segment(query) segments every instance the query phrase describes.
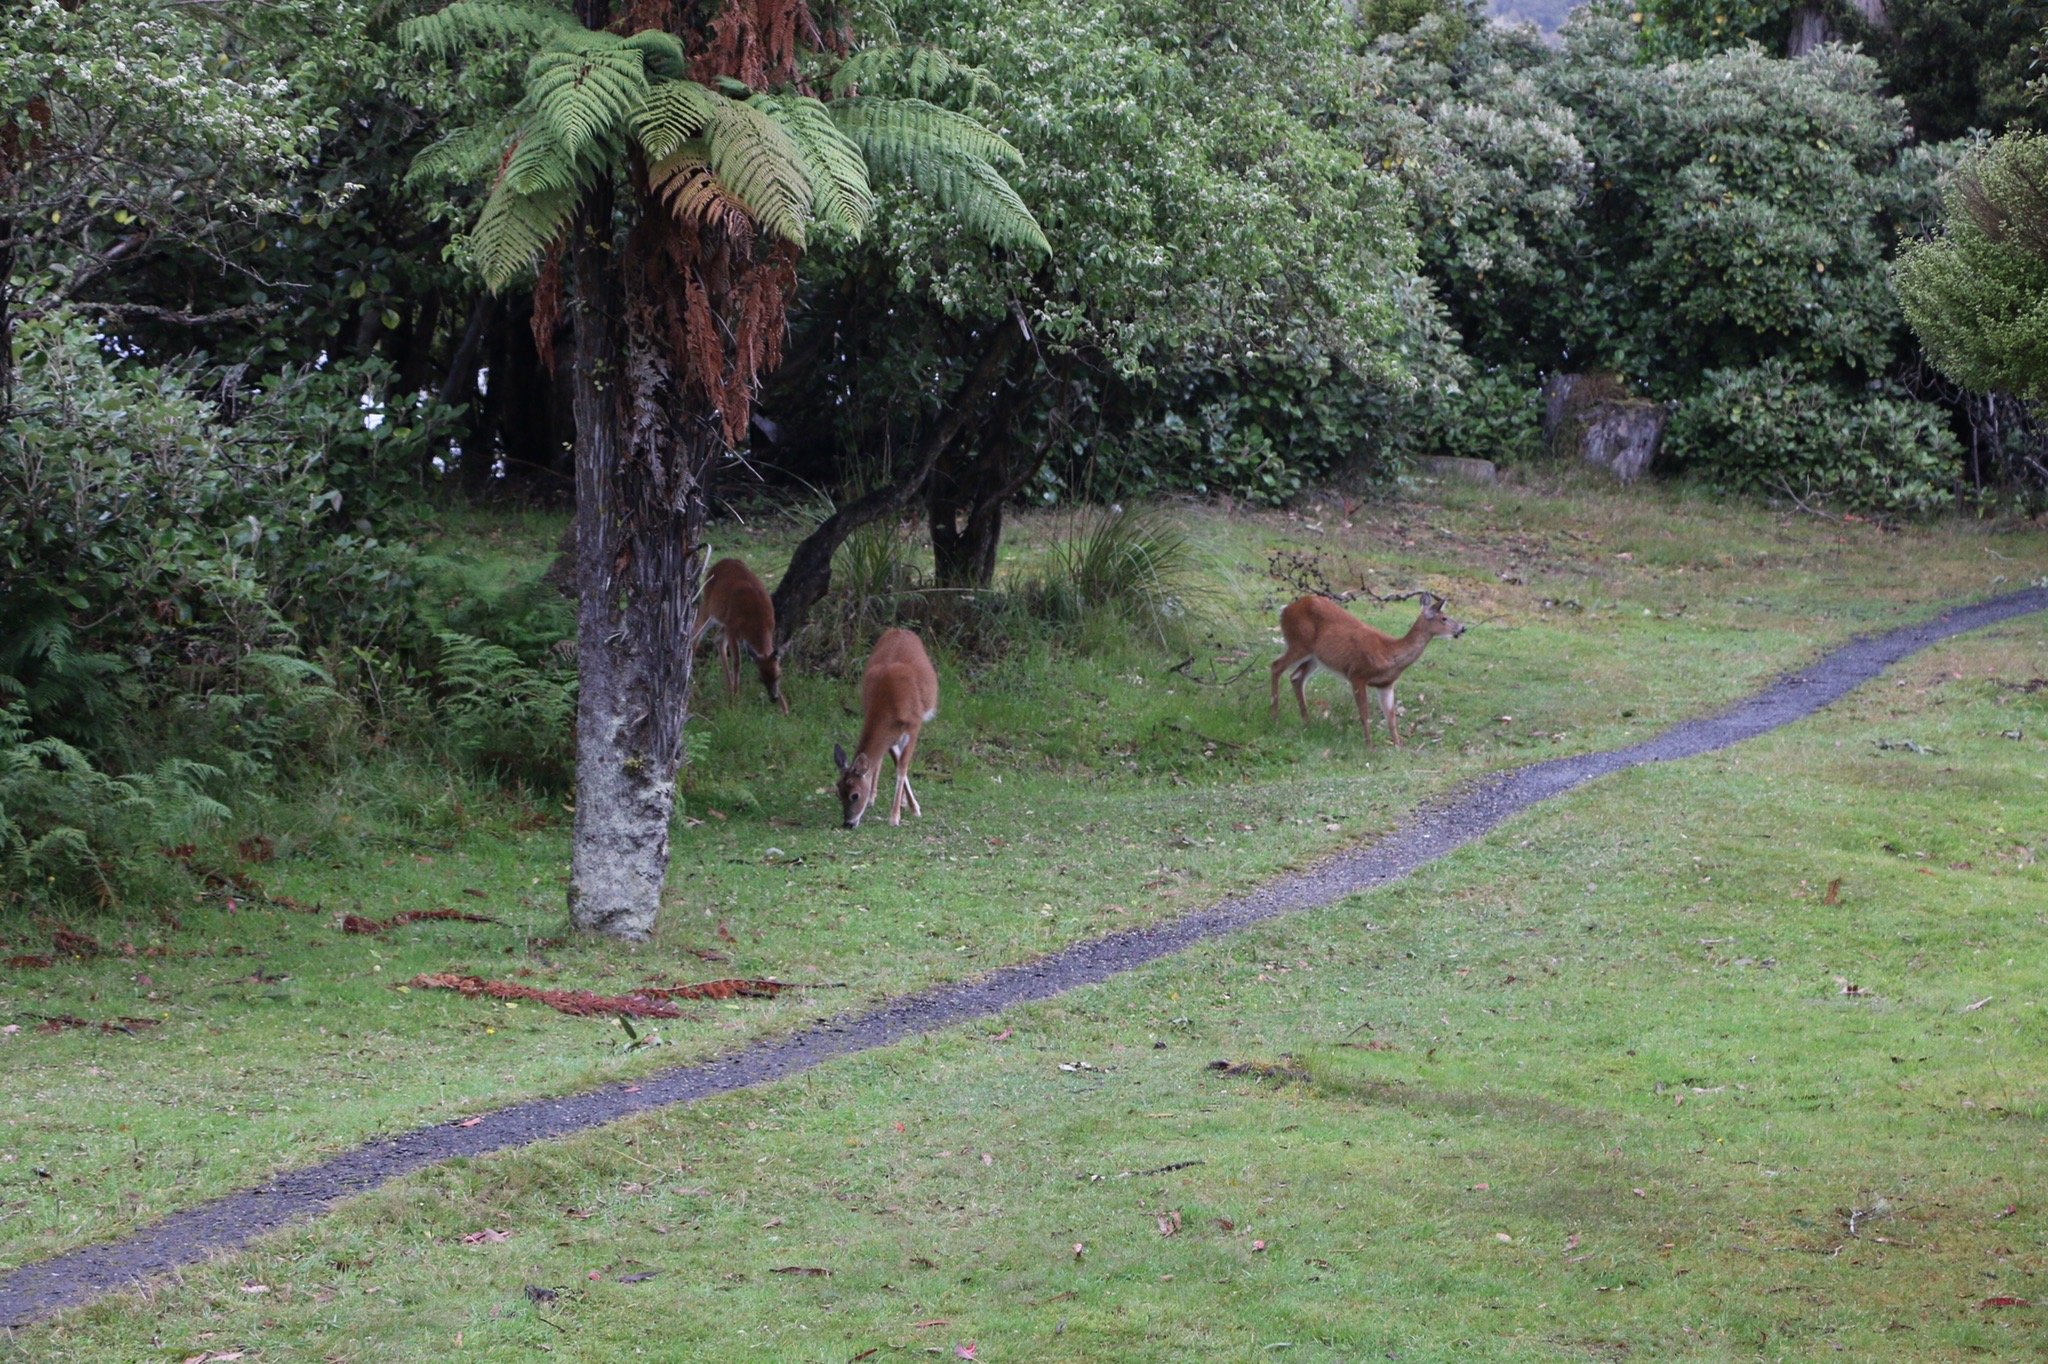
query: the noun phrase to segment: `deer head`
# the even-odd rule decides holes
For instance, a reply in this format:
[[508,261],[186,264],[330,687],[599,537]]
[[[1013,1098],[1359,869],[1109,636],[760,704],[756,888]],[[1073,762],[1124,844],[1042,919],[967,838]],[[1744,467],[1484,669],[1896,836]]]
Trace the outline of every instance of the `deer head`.
[[833,758],[840,774],[836,792],[842,806],[843,827],[848,830],[856,829],[874,798],[880,764],[871,762],[866,753],[857,751],[850,760],[841,745],[835,744]]

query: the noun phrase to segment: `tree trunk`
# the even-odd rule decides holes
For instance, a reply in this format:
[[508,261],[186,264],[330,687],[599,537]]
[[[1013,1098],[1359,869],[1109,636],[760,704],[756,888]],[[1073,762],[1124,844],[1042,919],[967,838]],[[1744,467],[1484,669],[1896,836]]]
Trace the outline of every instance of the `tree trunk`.
[[993,581],[1007,503],[1029,483],[1043,463],[1046,446],[1024,447],[1018,426],[1040,391],[1030,383],[1028,371],[1011,379],[1000,401],[983,427],[984,435],[973,457],[957,468],[942,461],[934,471],[927,499],[927,520],[932,543],[935,582],[943,588],[986,589]]
[[984,407],[1025,340],[1020,325],[1006,317],[989,339],[979,360],[963,383],[948,411],[926,434],[906,469],[888,484],[839,507],[798,546],[773,595],[778,645],[788,641],[809,611],[830,590],[832,561],[840,544],[859,528],[909,507],[946,452]]
[[943,588],[979,589],[991,586],[1002,532],[1003,500],[987,495],[993,490],[977,483],[965,489],[955,487],[942,494],[935,489],[927,505],[936,584]]
[[568,903],[573,926],[635,941],[646,940],[654,928],[668,864],[670,826],[691,673],[690,631],[694,617],[704,511],[703,474],[724,444],[715,424],[684,414],[667,361],[644,326],[632,294],[636,237],[614,240],[610,194],[598,193],[579,216],[572,240],[577,564],[579,600],[576,806]]

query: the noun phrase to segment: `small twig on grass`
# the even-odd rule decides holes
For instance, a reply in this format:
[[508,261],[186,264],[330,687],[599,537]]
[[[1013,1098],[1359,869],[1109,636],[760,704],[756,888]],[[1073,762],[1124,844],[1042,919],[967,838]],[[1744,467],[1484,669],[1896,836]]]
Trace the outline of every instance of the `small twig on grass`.
[[1094,1174],[1076,1175],[1077,1179],[1092,1182],[1103,1182],[1110,1179],[1121,1180],[1132,1178],[1143,1178],[1205,1165],[1206,1161],[1202,1159],[1186,1160],[1144,1170],[1124,1170],[1113,1176]]

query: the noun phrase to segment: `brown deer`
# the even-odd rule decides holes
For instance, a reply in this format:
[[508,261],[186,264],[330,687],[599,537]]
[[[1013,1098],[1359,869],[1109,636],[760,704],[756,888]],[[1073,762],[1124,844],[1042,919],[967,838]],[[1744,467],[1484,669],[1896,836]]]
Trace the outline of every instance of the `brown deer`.
[[693,653],[706,629],[715,624],[719,627],[719,655],[729,694],[737,694],[742,651],[755,660],[761,679],[770,696],[784,714],[789,714],[789,706],[781,691],[781,663],[777,647],[773,602],[762,580],[739,558],[729,557],[715,562],[707,573],[697,621],[690,640]]
[[886,753],[895,762],[895,792],[889,818],[890,826],[898,826],[906,796],[915,815],[921,816],[921,807],[910,784],[909,769],[923,725],[937,715],[938,677],[917,634],[895,627],[881,634],[865,665],[860,690],[864,722],[855,752],[850,760],[842,746],[835,744],[834,757],[840,776],[837,789],[846,830],[856,828],[875,797],[881,761]]
[[1351,684],[1367,746],[1371,744],[1368,693],[1375,694],[1396,748],[1400,747],[1393,687],[1404,671],[1419,659],[1431,639],[1440,636],[1458,637],[1467,627],[1443,614],[1444,599],[1432,593],[1418,593],[1424,603],[1420,615],[1405,635],[1397,639],[1368,626],[1351,615],[1339,601],[1323,595],[1304,595],[1281,612],[1280,625],[1287,649],[1271,669],[1272,715],[1277,718],[1280,678],[1289,673],[1304,722],[1309,718],[1303,684],[1316,667],[1342,675]]

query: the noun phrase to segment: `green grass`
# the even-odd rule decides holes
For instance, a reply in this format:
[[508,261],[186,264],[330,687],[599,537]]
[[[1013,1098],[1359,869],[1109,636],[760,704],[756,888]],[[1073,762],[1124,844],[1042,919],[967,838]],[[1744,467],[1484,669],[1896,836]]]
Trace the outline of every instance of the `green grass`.
[[[793,671],[791,719],[770,715],[755,688],[730,704],[715,683],[704,699],[708,751],[687,779],[666,923],[648,948],[559,940],[567,822],[557,800],[486,792],[446,773],[393,759],[230,832],[272,836],[278,859],[248,869],[272,893],[321,909],[309,915],[215,893],[194,904],[134,907],[79,923],[116,955],[0,975],[0,1010],[23,1027],[0,1042],[0,1267],[96,1240],[372,1135],[707,1055],[825,1013],[1032,956],[1082,936],[1181,911],[1387,827],[1420,800],[1478,772],[1559,752],[1616,744],[1730,699],[1835,640],[2048,572],[2044,537],[1952,527],[1888,534],[1645,494],[1627,499],[1569,489],[1431,489],[1416,500],[1362,510],[1347,529],[1331,507],[1299,517],[1179,510],[1204,564],[1196,663],[1176,674],[1154,644],[1080,655],[1027,636],[993,662],[940,659],[945,698],[919,754],[927,819],[842,834],[829,788],[831,742],[852,736],[851,680]],[[1408,751],[1361,750],[1347,695],[1328,678],[1311,685],[1333,714],[1311,726],[1266,720],[1266,663],[1277,649],[1273,615],[1291,592],[1263,572],[1275,548],[1316,553],[1336,586],[1443,590],[1470,633],[1434,647],[1403,684]],[[394,988],[417,972],[445,969],[606,991],[724,975],[771,975],[822,987],[775,1001],[698,1005],[660,1031],[666,1046],[627,1053],[616,1025]],[[465,524],[443,549],[478,600],[528,590],[560,523]],[[1014,1053],[953,1037],[841,1070],[820,1095],[863,1094],[893,1073],[905,1094],[939,1092]],[[1118,984],[1101,1019],[1189,1016],[1187,1045],[1279,1052],[1300,1040],[1270,1018],[1245,1037],[1189,1008],[1151,1008]],[[505,926],[427,923],[372,940],[341,935],[338,916],[443,906],[497,915]],[[34,1015],[159,1018],[140,1036],[36,1032]],[[1184,1067],[1157,1071],[1160,1100],[1092,1119],[1120,1143],[1129,1114],[1176,1108],[1175,1086],[1216,1084]],[[1006,573],[1044,563],[1061,523],[1025,517],[1007,551]],[[770,569],[791,543],[780,528],[733,547]],[[8,953],[41,949],[49,924],[0,924]],[[1292,927],[1204,958],[1216,966],[1294,938]],[[1543,868],[1499,835],[1501,880]],[[1060,1043],[1082,1060],[1119,1045],[1113,1029]],[[1400,941],[1371,933],[1344,949],[1355,966]],[[1129,1063],[1133,1073],[1184,1060],[1179,1042]],[[1113,1083],[1087,1072],[1054,1072],[1058,1083]],[[1398,629],[1405,607],[1365,613]],[[805,1290],[846,1289],[844,1274]]]
[[117,1298],[14,1338],[22,1357],[88,1362],[245,1350],[252,1359],[622,1358],[819,1360],[942,1356],[998,1360],[1947,1359],[2039,1357],[2048,1256],[2048,871],[2048,693],[2023,687],[2048,671],[2040,623],[2023,621],[1924,654],[1816,718],[1722,755],[1619,775],[1528,814],[1404,884],[1189,952],[1106,984],[747,1093],[415,1177],[145,1298]]

